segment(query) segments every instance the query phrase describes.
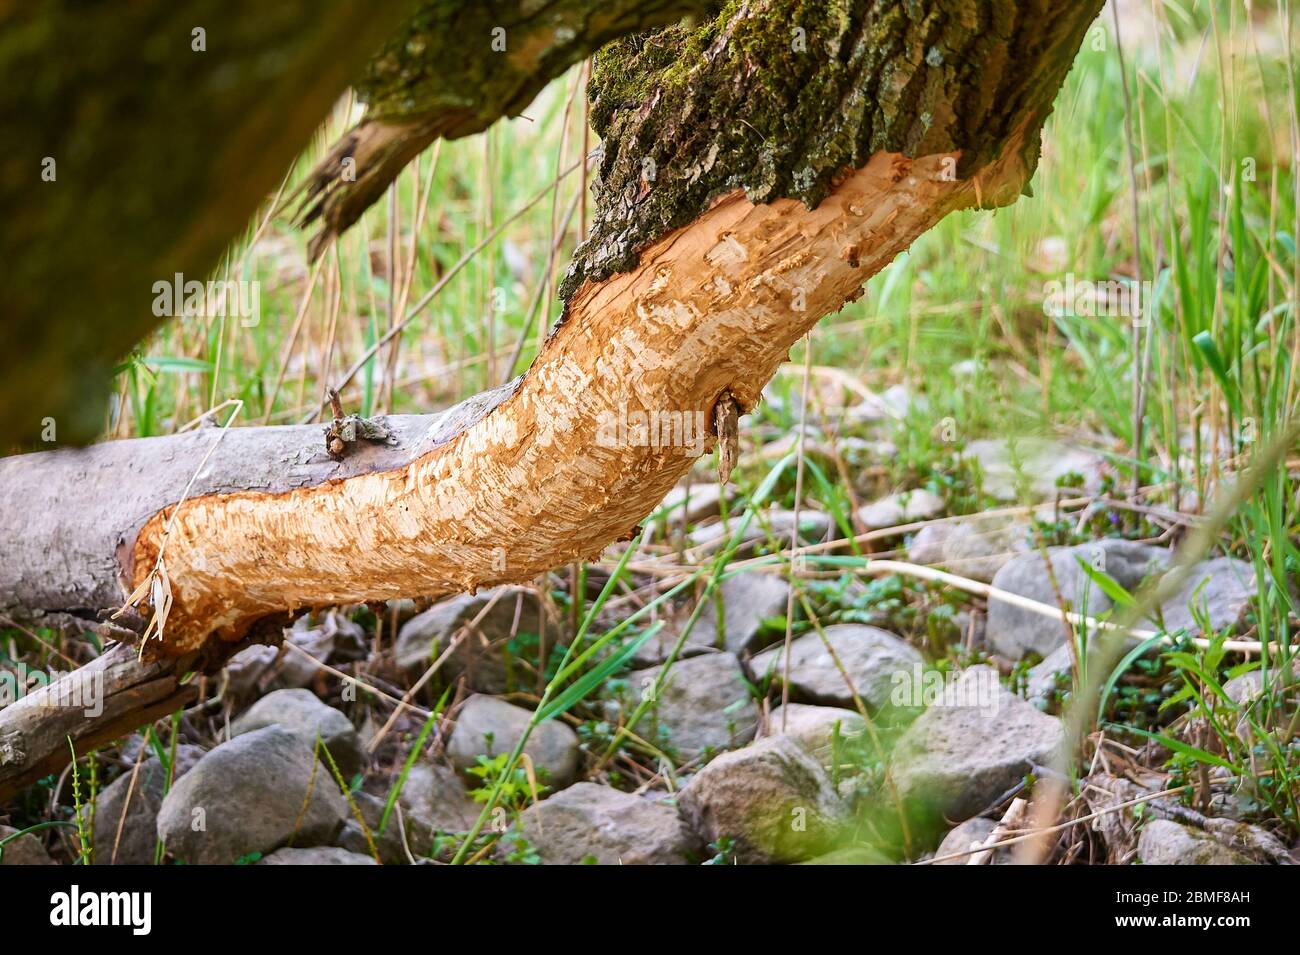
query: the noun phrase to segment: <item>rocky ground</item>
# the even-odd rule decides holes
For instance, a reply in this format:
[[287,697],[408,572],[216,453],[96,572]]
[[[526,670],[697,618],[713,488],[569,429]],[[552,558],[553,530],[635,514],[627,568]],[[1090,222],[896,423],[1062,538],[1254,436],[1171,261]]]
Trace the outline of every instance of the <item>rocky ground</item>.
[[[41,822],[56,822],[3,844],[3,865],[63,863],[440,864],[453,860],[503,863],[1004,864],[1022,852],[1031,796],[1057,773],[1082,633],[1057,617],[904,574],[870,578],[797,564],[793,596],[789,564],[743,563],[798,537],[831,553],[854,553],[830,512],[777,506],[745,535],[716,596],[703,600],[690,590],[652,615],[660,626],[613,675],[566,712],[533,728],[517,771],[504,775],[508,755],[525,732],[580,614],[572,574],[557,574],[539,587],[508,587],[429,602],[346,608],[301,617],[280,648],[256,647],[240,652],[194,708],[80,762],[76,773],[46,780],[0,812],[0,840]],[[1169,570],[1169,541],[1100,503],[1107,468],[1096,454],[1046,441],[1017,448],[991,440],[967,446],[991,498],[1053,501],[1039,508],[1006,506],[955,516],[950,494],[919,487],[858,504],[852,522],[878,556],[947,570],[967,582],[1103,619],[1119,595],[1084,568],[1097,568],[1127,592]],[[1300,856],[1295,830],[1251,790],[1261,783],[1210,765],[1179,763],[1169,738],[1214,750],[1193,709],[1160,709],[1180,684],[1177,671],[1155,649],[1136,658],[1111,691],[1107,723],[1083,745],[1058,828],[1045,845],[1048,861],[1080,863],[1288,863]],[[724,544],[742,500],[698,477],[673,493],[594,630],[611,627],[672,583],[659,568],[705,561]],[[1248,563],[1213,555],[1161,609],[1164,630],[1180,639],[1213,631],[1247,633],[1257,578]],[[1223,694],[1245,709],[1259,701],[1262,684],[1257,669],[1226,681]],[[585,608],[608,579],[610,564],[588,566],[579,588]],[[1160,730],[1160,740],[1115,728],[1130,723]],[[1295,746],[1289,730],[1251,746]],[[618,731],[643,702],[647,715],[622,737]]]

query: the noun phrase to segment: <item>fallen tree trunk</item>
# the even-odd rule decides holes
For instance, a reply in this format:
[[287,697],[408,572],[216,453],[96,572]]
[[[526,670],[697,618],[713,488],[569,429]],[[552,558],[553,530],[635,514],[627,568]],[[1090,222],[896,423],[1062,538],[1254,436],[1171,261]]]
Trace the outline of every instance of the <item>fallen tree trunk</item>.
[[[398,420],[398,445],[361,451],[338,465],[319,454],[320,433],[309,428],[231,431],[208,457],[214,434],[123,442],[76,452],[52,452],[0,460],[0,524],[22,559],[0,565],[0,604],[95,609],[135,591],[166,610],[164,630],[149,652],[173,657],[241,639],[257,621],[295,609],[517,582],[625,539],[712,441],[713,408],[726,395],[748,410],[791,347],[819,318],[858,296],[864,282],[950,211],[1011,203],[1032,175],[1042,122],[1100,0],[1078,3],[986,0],[949,10],[941,3],[753,1],[734,5],[700,28],[673,27],[601,54],[593,81],[595,122],[605,138],[595,226],[569,274],[565,315],[524,378],[429,421]],[[196,473],[190,497],[174,503]]]
[[79,756],[134,731],[139,725],[165,716],[194,701],[198,687],[182,685],[175,660],[141,663],[131,647],[118,644],[90,663],[6,707],[0,714],[0,799],[4,799],[69,763],[72,749]]
[[79,757],[130,733],[146,723],[167,716],[197,700],[197,683],[184,680],[188,674],[220,667],[241,644],[213,645],[214,657],[195,654],[149,661],[140,660],[134,647],[114,643],[98,658],[21,698],[0,711],[0,802],[68,764],[73,750]]

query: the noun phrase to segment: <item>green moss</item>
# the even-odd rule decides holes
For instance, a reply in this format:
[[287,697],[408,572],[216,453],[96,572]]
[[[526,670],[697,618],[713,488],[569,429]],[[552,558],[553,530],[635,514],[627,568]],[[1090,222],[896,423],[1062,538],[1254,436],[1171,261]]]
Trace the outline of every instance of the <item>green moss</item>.
[[407,121],[456,114],[456,123],[444,134],[454,138],[483,130],[502,115],[518,115],[553,77],[619,35],[667,23],[706,6],[707,0],[557,0],[547,4],[466,2],[462,0],[421,0],[414,15],[371,61],[356,88],[372,117]]
[[590,238],[579,248],[560,288],[567,299],[584,279],[598,280],[633,266],[641,249],[665,233],[698,217],[716,196],[740,187],[757,203],[790,196],[815,207],[844,170],[859,167],[875,152],[890,151],[916,156],[962,149],[962,173],[989,160],[1018,121],[1040,123],[1101,0],[1087,0],[1064,12],[1047,0],[728,0],[697,26],[678,25],[614,42],[597,55],[589,92],[593,127],[604,140],[604,154],[593,189],[598,209]]

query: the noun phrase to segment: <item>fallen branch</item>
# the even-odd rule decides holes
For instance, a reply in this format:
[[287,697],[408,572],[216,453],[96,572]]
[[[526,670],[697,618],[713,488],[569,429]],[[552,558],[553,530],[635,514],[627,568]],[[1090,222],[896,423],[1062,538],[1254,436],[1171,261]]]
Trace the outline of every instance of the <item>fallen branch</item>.
[[218,668],[238,646],[233,644],[220,648],[217,656],[202,657],[196,654],[147,662],[139,660],[134,648],[125,644],[113,644],[98,658],[0,709],[0,800],[4,800],[69,763],[69,741],[79,757],[136,730],[139,726],[170,714],[192,703],[198,694],[196,686],[183,680],[193,670],[209,671]]

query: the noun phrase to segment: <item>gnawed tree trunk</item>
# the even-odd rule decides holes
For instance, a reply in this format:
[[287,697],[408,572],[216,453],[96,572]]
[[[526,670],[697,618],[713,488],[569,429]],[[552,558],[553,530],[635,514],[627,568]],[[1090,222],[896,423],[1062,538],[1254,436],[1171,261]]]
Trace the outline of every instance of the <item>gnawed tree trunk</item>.
[[[728,5],[714,22],[642,36],[599,58],[594,78],[595,118],[606,136],[594,233],[574,259],[564,317],[524,378],[432,421],[399,420],[400,446],[361,453],[343,465],[309,461],[321,438],[312,428],[229,432],[183,505],[170,505],[203,459],[211,433],[0,460],[0,525],[11,542],[27,540],[23,567],[0,566],[0,604],[91,609],[146,584],[163,567],[172,597],[164,635],[149,651],[169,657],[242,638],[256,622],[295,608],[459,590],[526,579],[628,536],[711,441],[681,434],[668,446],[628,435],[642,417],[709,429],[717,400],[729,393],[747,410],[793,345],[819,318],[858,296],[865,281],[951,210],[1009,204],[1032,175],[1042,122],[1099,2],[910,2],[752,0]],[[137,488],[159,486],[154,500]]]

